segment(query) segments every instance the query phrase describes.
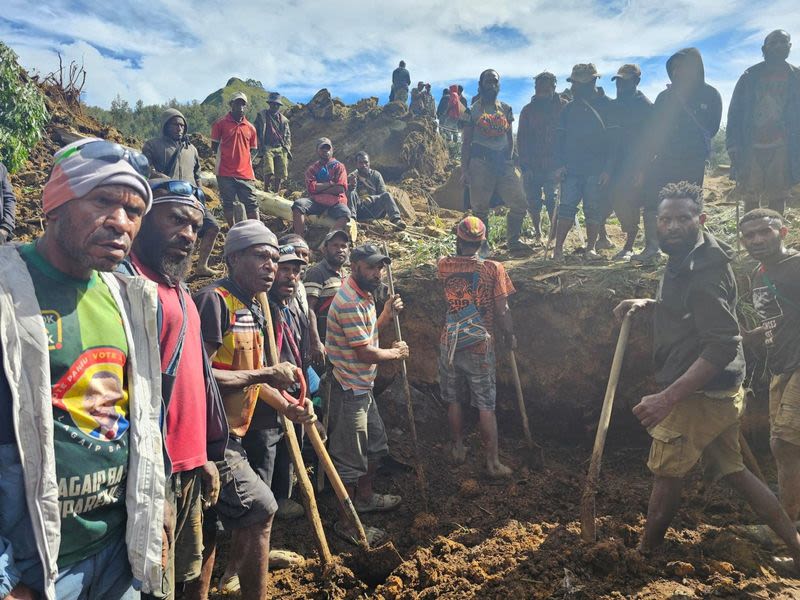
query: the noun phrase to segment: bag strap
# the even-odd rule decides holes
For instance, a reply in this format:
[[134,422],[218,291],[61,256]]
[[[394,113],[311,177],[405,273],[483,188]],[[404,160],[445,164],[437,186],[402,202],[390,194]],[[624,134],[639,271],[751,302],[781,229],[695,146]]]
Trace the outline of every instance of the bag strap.
[[606,127],[605,122],[597,110],[585,99],[580,99],[591,111],[599,121],[602,127],[605,131]]
[[776,298],[783,301],[796,310],[800,311],[800,305],[782,294],[778,290],[767,274],[766,270],[763,265],[758,266],[764,282]]
[[183,148],[183,142],[181,141],[165,167],[165,173],[163,173],[169,177],[173,177],[171,174],[176,164],[180,154]]

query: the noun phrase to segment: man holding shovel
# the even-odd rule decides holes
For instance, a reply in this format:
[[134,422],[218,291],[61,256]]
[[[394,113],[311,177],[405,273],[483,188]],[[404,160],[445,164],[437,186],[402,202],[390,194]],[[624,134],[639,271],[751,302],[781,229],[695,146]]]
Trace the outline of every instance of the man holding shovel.
[[498,436],[495,412],[496,388],[495,380],[494,323],[499,323],[507,348],[516,349],[516,341],[507,298],[515,289],[502,264],[494,261],[479,259],[478,252],[486,236],[486,228],[479,218],[471,216],[462,220],[457,227],[456,255],[442,258],[438,263],[438,278],[443,281],[445,298],[448,306],[445,328],[442,335],[439,368],[442,399],[448,404],[449,420],[453,442],[452,457],[458,463],[464,462],[467,453],[463,440],[462,398],[466,398],[462,391],[466,386],[472,406],[479,410],[481,434],[485,445],[487,472],[492,477],[509,477],[513,471],[500,462],[498,454]]
[[785,543],[793,560],[800,561],[800,536],[772,491],[745,467],[739,442],[739,421],[743,408],[742,382],[745,374],[745,365],[735,308],[737,295],[730,248],[702,229],[706,216],[703,210],[702,189],[693,183],[668,184],[661,190],[657,216],[657,233],[660,249],[670,256],[655,299],[624,300],[615,309],[615,315],[620,319],[631,310],[650,308],[654,311],[654,359],[660,392],[645,397],[632,410],[653,438],[648,464],[655,477],[649,504],[644,534],[639,549],[646,555],[663,544],[666,531],[678,509],[684,478],[702,456],[711,472],[718,479],[722,479],[745,499],[754,511]]

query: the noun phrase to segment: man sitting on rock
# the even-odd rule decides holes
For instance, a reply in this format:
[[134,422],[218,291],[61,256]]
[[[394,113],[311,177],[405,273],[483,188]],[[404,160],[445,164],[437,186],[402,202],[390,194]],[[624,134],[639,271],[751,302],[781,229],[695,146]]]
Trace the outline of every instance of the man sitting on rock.
[[317,152],[319,159],[306,169],[305,176],[306,187],[310,198],[301,198],[295,201],[292,207],[293,217],[293,230],[297,235],[304,236],[306,215],[316,215],[327,214],[334,222],[334,229],[345,229],[351,216],[346,196],[348,179],[346,169],[342,163],[333,158],[333,146],[330,139],[324,137],[317,140]]
[[392,196],[387,190],[381,173],[375,169],[371,169],[369,155],[364,151],[360,151],[356,157],[358,170],[350,174],[350,202],[349,207],[352,215],[359,223],[387,217],[397,230],[405,229],[406,225]]

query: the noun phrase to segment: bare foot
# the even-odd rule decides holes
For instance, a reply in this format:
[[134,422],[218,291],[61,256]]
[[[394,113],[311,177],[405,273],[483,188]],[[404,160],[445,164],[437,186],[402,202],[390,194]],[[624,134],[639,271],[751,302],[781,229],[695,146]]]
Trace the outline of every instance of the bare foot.
[[206,265],[198,265],[194,270],[195,275],[199,277],[214,277],[219,275],[219,272],[211,269]]
[[508,467],[502,464],[499,460],[493,461],[487,461],[487,470],[490,477],[495,478],[507,478],[511,476],[512,470]]
[[466,457],[466,448],[462,443],[457,444],[453,444],[451,450],[451,454],[453,461],[457,464],[464,464]]

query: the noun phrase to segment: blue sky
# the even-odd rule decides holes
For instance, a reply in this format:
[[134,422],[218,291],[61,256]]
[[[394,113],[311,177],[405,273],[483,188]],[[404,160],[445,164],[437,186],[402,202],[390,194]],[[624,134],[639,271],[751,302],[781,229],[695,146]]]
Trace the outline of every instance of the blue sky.
[[696,45],[703,53],[708,81],[720,90],[726,105],[739,74],[760,59],[760,47],[766,33],[778,27],[800,35],[800,14],[796,0],[753,1],[569,0],[558,2],[503,0],[398,0],[394,2],[355,0],[286,0],[266,2],[258,0],[167,0],[98,2],[85,0],[5,0],[0,22],[0,39],[14,48],[26,68],[46,74],[58,67],[57,51],[66,59],[83,62],[88,73],[84,101],[107,108],[117,93],[130,102],[161,103],[170,99],[201,100],[233,76],[260,80],[267,89],[279,91],[295,101],[305,102],[322,86],[349,103],[368,95],[387,101],[391,72],[401,58],[406,60],[413,81],[430,81],[436,98],[449,83],[461,83],[470,95],[475,92],[479,72],[492,67],[501,73],[501,97],[518,112],[532,95],[532,76],[545,69],[557,73],[560,88],[574,63],[594,62],[603,76],[599,83],[613,96],[612,76],[623,62],[639,62],[643,71],[642,89],[653,99],[667,82],[664,62],[676,49]]

